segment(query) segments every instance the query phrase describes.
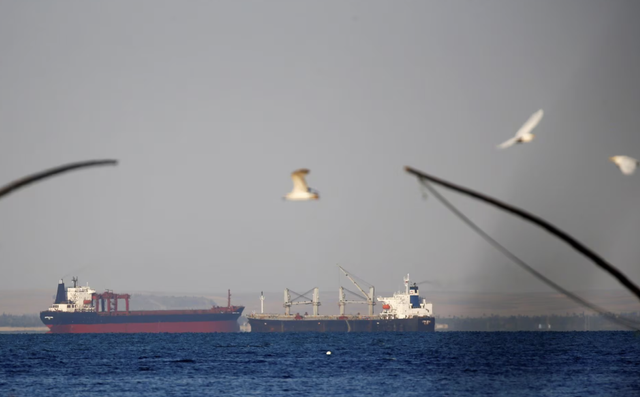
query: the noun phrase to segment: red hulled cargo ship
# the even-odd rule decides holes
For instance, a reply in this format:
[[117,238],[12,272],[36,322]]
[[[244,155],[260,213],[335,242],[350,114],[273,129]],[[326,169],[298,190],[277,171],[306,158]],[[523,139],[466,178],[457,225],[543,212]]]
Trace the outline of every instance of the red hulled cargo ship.
[[[215,306],[209,309],[197,310],[155,310],[133,311],[129,310],[130,294],[117,294],[110,291],[98,294],[88,286],[77,286],[77,278],[73,277],[74,286],[66,289],[62,279],[59,283],[55,301],[49,309],[40,313],[40,317],[43,323],[50,329],[49,333],[202,333],[225,332],[239,332],[238,319],[244,310],[244,306],[231,306],[229,293],[227,307]],[[119,300],[124,300],[126,310],[118,310],[118,304]]]

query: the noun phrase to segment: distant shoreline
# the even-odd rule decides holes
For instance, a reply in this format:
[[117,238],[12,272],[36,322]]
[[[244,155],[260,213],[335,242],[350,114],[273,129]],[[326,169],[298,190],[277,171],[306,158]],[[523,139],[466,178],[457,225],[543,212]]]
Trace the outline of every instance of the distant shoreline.
[[47,332],[49,329],[46,327],[19,327],[1,326],[0,329],[0,333],[4,333],[25,332],[40,333]]

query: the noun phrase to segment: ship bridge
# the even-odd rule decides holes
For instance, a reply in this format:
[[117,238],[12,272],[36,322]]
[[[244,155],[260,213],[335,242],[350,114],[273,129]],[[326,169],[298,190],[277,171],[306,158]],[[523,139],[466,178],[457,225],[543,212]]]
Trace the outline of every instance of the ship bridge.
[[72,277],[73,286],[65,290],[65,285],[62,279],[59,282],[55,301],[49,309],[50,311],[71,312],[79,312],[94,311],[92,300],[96,291],[90,288],[88,284],[85,286],[78,286],[78,277]]
[[409,273],[404,279],[405,288],[405,292],[397,292],[391,297],[378,297],[377,300],[383,304],[383,309],[380,315],[382,318],[393,319],[401,319],[417,317],[433,316],[433,307],[432,303],[428,303],[425,299],[420,300],[418,284],[414,283],[410,285]]

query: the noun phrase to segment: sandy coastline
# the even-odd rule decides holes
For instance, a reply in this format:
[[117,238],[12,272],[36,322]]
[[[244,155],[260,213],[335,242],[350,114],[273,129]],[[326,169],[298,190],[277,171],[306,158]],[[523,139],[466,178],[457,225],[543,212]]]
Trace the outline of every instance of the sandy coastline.
[[0,327],[0,332],[10,333],[13,332],[27,332],[40,333],[47,332],[49,328],[45,327]]

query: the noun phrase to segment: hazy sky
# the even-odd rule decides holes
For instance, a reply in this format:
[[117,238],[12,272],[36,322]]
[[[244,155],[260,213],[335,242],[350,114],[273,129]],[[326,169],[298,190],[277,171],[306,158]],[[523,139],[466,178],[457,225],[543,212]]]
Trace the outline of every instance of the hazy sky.
[[[8,181],[61,163],[98,158],[118,158],[119,167],[77,171],[15,193],[0,202],[0,289],[54,288],[60,276],[77,274],[95,288],[122,291],[279,291],[286,287],[302,292],[314,287],[336,291],[338,284],[337,262],[383,291],[399,289],[406,272],[415,280],[435,279],[443,290],[499,291],[547,290],[545,286],[495,252],[432,198],[424,202],[417,182],[402,170],[406,164],[508,201],[545,218],[586,243],[639,283],[640,175],[624,176],[606,158],[619,154],[640,157],[640,26],[638,1],[268,1],[110,1],[0,1],[0,181]],[[487,231],[544,274],[571,289],[618,288],[618,284],[570,248],[521,221],[447,191],[447,196]],[[290,171],[309,167],[308,183],[322,194],[319,202],[284,202],[280,198],[291,189]],[[494,147],[508,138],[540,107],[546,112],[532,143],[500,151]]]

